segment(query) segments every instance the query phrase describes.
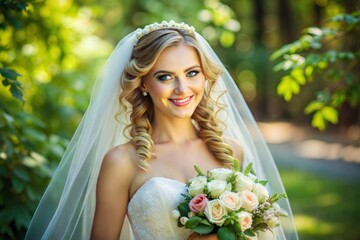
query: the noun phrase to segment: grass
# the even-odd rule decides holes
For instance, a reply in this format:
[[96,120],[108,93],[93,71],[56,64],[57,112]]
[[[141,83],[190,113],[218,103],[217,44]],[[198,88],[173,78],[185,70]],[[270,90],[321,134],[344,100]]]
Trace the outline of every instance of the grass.
[[307,172],[302,171],[286,170],[279,169],[291,204],[300,240],[314,239],[325,240],[355,240],[360,239],[360,182],[353,182],[331,179],[331,176],[320,176]]

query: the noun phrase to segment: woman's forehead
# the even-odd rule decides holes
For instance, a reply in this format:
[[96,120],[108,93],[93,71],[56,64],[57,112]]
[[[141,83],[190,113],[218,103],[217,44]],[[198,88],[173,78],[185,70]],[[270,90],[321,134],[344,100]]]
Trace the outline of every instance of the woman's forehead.
[[199,55],[197,51],[194,47],[182,44],[178,45],[177,45],[166,48],[159,56],[152,70],[164,69],[165,70],[170,71],[174,70],[187,69],[195,65],[201,65]]

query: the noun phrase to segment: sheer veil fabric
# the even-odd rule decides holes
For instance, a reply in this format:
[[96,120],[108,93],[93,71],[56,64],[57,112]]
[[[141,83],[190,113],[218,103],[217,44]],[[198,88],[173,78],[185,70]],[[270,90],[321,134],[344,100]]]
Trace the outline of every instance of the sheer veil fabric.
[[[137,39],[134,31],[120,41],[106,62],[97,78],[89,105],[84,116],[69,145],[53,177],[40,202],[31,222],[25,239],[90,239],[93,218],[95,210],[96,198],[95,192],[97,179],[103,158],[106,152],[115,146],[130,141],[123,134],[125,124],[129,121],[125,113],[115,117],[121,110],[118,97],[121,90],[120,77],[131,56],[133,47]],[[244,166],[253,161],[255,171],[259,178],[269,180],[267,186],[270,192],[285,192],[282,182],[270,152],[245,101],[229,73],[225,70],[223,75],[218,79],[216,88],[213,93],[215,98],[226,91],[218,100],[226,105],[226,109],[219,115],[227,127],[223,135],[234,138],[242,143],[244,155]],[[289,202],[287,199],[282,199],[278,204],[289,213],[289,217],[284,219],[281,226],[276,229],[276,239],[298,239]],[[221,63],[216,54],[200,34],[195,33],[197,39],[203,48],[216,62]],[[131,239],[131,228],[126,218],[123,228],[121,239]]]

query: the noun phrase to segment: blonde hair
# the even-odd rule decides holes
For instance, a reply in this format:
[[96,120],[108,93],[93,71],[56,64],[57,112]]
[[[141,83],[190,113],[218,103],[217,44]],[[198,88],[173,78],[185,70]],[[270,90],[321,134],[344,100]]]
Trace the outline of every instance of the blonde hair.
[[136,151],[140,159],[137,164],[141,169],[148,170],[148,162],[151,158],[154,145],[152,138],[151,140],[152,128],[151,122],[154,114],[152,99],[149,97],[144,97],[140,88],[142,81],[142,77],[146,75],[153,67],[162,51],[171,46],[182,44],[196,48],[199,55],[202,69],[207,80],[207,86],[205,90],[204,96],[193,114],[192,119],[196,122],[199,136],[207,145],[208,148],[219,161],[228,164],[232,163],[233,157],[233,151],[231,147],[223,141],[222,136],[223,131],[220,126],[220,121],[217,117],[217,112],[224,108],[217,103],[217,99],[212,99],[210,95],[214,87],[215,82],[221,75],[223,70],[221,66],[211,59],[202,49],[196,39],[194,32],[186,30],[166,28],[154,31],[142,37],[134,47],[131,59],[125,68],[121,78],[121,83],[122,91],[119,97],[120,103],[124,109],[130,114],[130,123],[127,127],[130,133],[130,137],[136,146]]

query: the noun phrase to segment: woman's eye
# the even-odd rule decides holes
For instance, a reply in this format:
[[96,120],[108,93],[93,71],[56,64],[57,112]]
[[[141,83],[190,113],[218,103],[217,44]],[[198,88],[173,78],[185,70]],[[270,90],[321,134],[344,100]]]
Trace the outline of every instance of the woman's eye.
[[200,71],[194,70],[192,71],[191,71],[187,73],[187,77],[192,77],[196,76],[199,72]]
[[158,75],[156,78],[161,81],[164,81],[172,79],[171,78],[171,76],[167,74],[162,74],[164,75]]

